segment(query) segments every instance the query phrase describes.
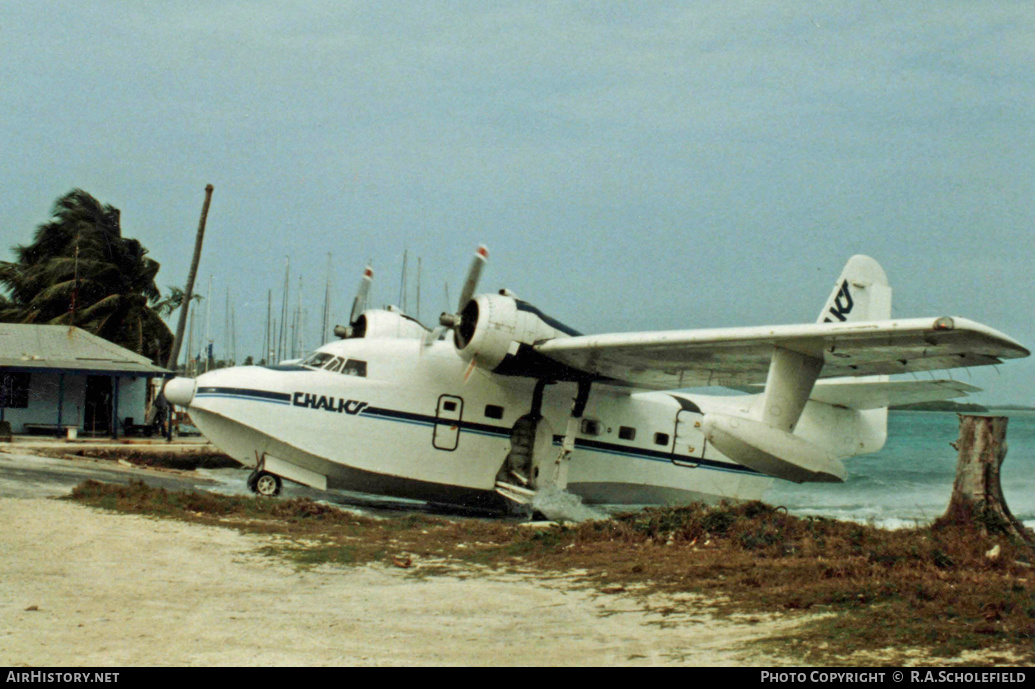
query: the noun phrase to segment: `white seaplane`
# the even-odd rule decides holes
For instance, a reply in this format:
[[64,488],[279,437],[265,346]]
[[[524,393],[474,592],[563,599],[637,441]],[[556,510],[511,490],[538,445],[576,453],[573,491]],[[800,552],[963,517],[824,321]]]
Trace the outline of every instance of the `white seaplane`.
[[[840,482],[846,478],[844,459],[880,450],[886,441],[888,405],[962,397],[978,388],[951,380],[889,379],[891,375],[995,364],[1031,353],[997,330],[959,317],[891,319],[891,291],[883,269],[869,256],[850,258],[815,324],[582,335],[504,289],[497,294],[474,294],[488,251],[478,247],[455,314],[444,313],[434,331],[395,309],[365,309],[373,272],[366,268],[348,325],[334,330],[339,337],[296,364],[228,368],[170,381],[164,389],[168,402],[185,407],[201,432],[230,457],[253,469],[248,485],[260,495],[277,495],[283,478],[320,489],[342,489],[494,510],[530,504],[539,490],[568,490],[588,504],[641,505],[760,499],[775,478],[798,482]],[[693,394],[687,388],[732,387],[739,395]]]

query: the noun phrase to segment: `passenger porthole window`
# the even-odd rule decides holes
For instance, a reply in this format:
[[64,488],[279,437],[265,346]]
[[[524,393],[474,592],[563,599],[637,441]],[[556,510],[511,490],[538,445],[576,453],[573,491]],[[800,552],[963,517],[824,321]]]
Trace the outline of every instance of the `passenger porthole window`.
[[583,419],[581,425],[581,432],[586,435],[596,436],[600,434],[600,421],[593,419]]

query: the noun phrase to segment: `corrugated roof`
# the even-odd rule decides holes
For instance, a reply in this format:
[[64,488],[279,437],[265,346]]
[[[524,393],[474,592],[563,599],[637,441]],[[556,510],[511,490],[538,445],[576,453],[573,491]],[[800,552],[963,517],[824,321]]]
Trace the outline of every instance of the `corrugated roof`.
[[149,359],[76,327],[57,325],[44,325],[0,323],[0,368],[39,369],[53,369],[153,375],[170,374],[168,370],[154,365]]

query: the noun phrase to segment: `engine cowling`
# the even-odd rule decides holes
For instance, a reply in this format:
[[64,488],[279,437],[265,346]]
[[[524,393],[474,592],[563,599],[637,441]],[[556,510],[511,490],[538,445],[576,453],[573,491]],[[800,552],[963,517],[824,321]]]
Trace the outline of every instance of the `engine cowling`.
[[343,339],[360,338],[391,338],[420,339],[426,334],[427,329],[415,319],[399,311],[383,309],[371,309],[362,312],[360,316],[349,326],[336,326],[334,331],[337,336]]
[[461,312],[459,325],[454,329],[454,344],[461,357],[479,367],[499,374],[568,380],[582,377],[580,373],[541,355],[532,348],[535,344],[560,337],[578,336],[582,334],[539,311],[536,307],[511,296],[481,294],[468,301]]

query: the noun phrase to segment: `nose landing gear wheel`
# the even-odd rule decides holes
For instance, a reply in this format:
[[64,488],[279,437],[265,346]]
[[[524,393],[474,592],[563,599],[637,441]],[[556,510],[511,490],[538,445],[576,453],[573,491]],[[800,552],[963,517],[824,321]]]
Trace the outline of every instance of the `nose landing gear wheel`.
[[282,484],[280,477],[264,471],[258,472],[249,478],[248,484],[251,489],[260,496],[269,497],[277,496],[281,492]]

